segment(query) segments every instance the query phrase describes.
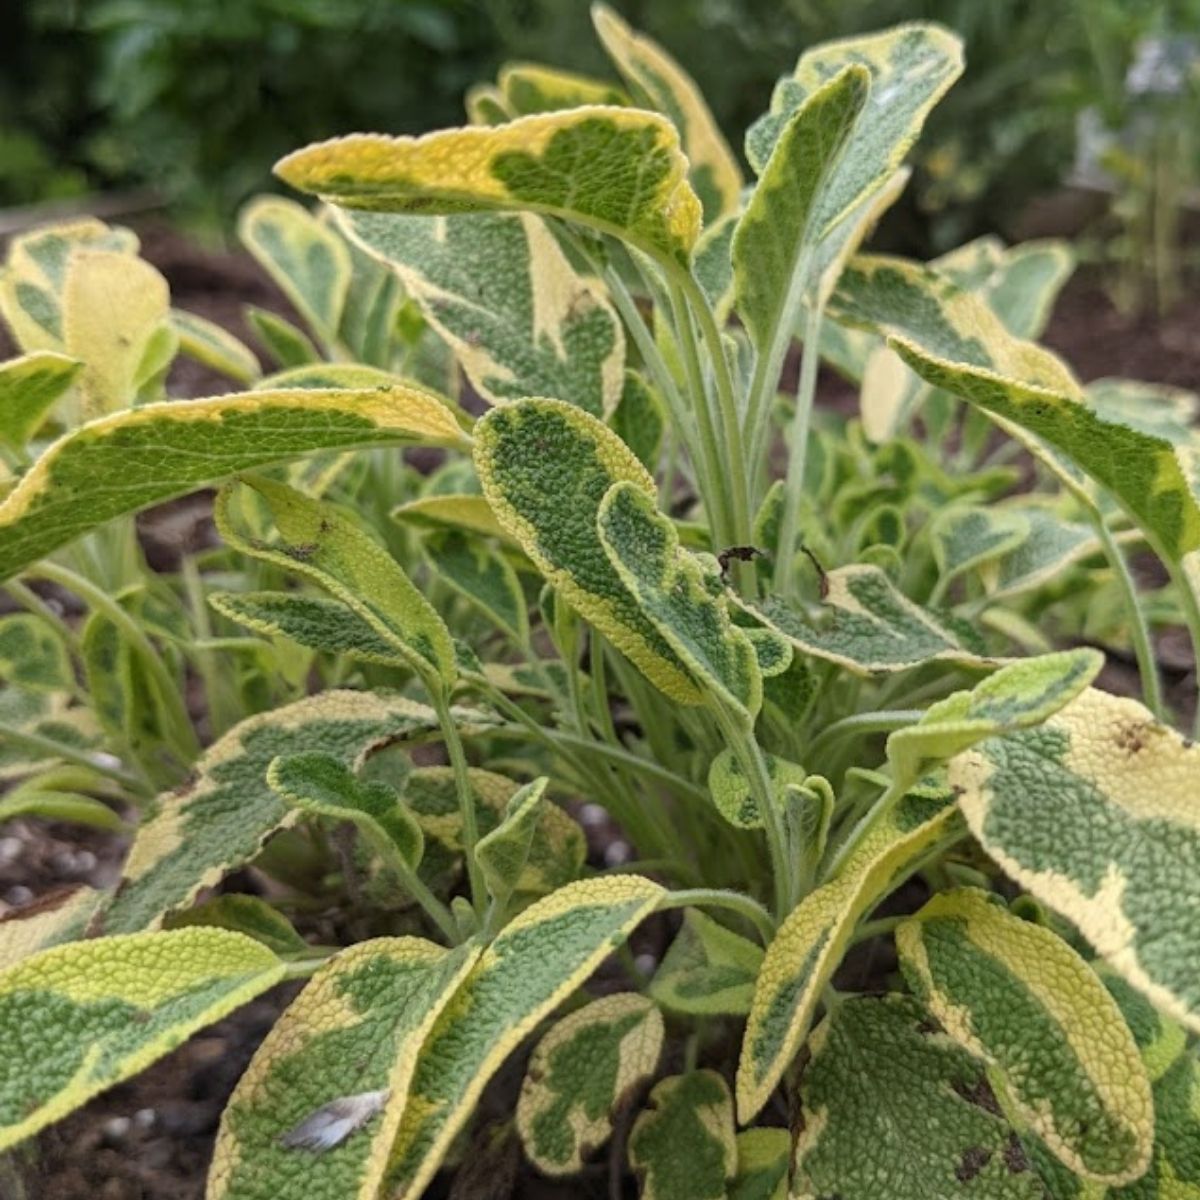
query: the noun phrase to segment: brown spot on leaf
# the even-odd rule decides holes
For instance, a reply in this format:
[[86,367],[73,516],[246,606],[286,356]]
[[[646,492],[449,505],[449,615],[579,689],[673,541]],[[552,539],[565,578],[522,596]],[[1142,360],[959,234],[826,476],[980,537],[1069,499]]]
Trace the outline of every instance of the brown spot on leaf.
[[1003,1154],[1005,1165],[1012,1174],[1019,1174],[1030,1170],[1030,1163],[1025,1151],[1024,1147],[1016,1133],[1011,1133]]
[[962,1099],[983,1109],[993,1115],[1000,1116],[1001,1110],[993,1089],[985,1077],[980,1076],[975,1082],[957,1081],[952,1085],[953,1089]]
[[992,1152],[976,1146],[967,1148],[963,1153],[962,1159],[955,1171],[956,1178],[963,1183],[967,1183],[974,1179],[979,1174],[992,1158]]
[[1131,756],[1135,755],[1145,748],[1147,734],[1153,726],[1153,722],[1137,721],[1126,721],[1120,723],[1114,735],[1114,741],[1119,748],[1125,751]]

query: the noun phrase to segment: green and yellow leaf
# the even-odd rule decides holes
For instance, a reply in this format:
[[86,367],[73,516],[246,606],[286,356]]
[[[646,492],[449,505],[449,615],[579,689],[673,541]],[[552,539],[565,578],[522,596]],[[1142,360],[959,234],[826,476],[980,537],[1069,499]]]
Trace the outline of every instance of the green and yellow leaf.
[[729,1200],[787,1200],[788,1176],[792,1145],[789,1130],[771,1127],[745,1129],[737,1135],[737,1172],[728,1189]]
[[213,929],[193,929],[166,933],[138,934],[85,941],[50,948],[0,972],[0,1028],[4,1029],[5,1054],[0,1069],[0,1147],[9,1147],[52,1123],[115,1083],[134,1074],[175,1048],[196,1030],[214,1022],[278,982],[285,972],[282,962],[265,947],[241,935]]
[[69,696],[61,692],[44,692],[10,685],[0,691],[0,780],[7,781],[59,760],[75,762],[80,754],[99,750],[100,732],[93,714],[85,707],[71,705]]
[[41,350],[0,363],[0,442],[14,450],[21,450],[38,431],[56,403],[74,383],[83,365],[79,360],[54,351]]
[[171,914],[163,924],[169,930],[195,927],[213,927],[238,933],[254,939],[282,957],[291,959],[312,954],[312,949],[280,911],[259,897],[247,894],[227,893],[190,908]]
[[442,130],[418,138],[357,134],[305,147],[276,163],[276,172],[286,183],[346,208],[445,215],[494,211],[531,211],[587,225],[626,240],[653,255],[685,266],[700,229],[700,203],[686,180],[687,165],[675,128],[661,116],[636,109],[589,106],[563,112],[528,116],[501,125]]
[[642,1179],[642,1200],[725,1200],[728,1183],[736,1173],[738,1152],[735,1136],[732,1099],[726,1081],[713,1070],[696,1070],[684,1075],[669,1076],[656,1085],[630,1133],[628,1151],[630,1164]]
[[752,723],[762,704],[762,678],[755,649],[746,633],[733,623],[719,569],[714,559],[703,559],[681,548],[674,523],[657,509],[654,494],[628,479],[614,483],[600,502],[597,520],[600,541],[612,567],[642,613],[687,669],[697,689],[717,698],[740,713],[745,723]]
[[838,1005],[809,1040],[811,1058],[800,1081],[799,1137],[796,1142],[791,1197],[798,1200],[837,1196],[845,1200],[879,1200],[881,1186],[891,1200],[971,1200],[1042,1200],[1047,1193],[1011,1125],[1000,1114],[984,1065],[948,1037],[915,999],[895,994],[883,997],[855,997]]
[[742,1046],[737,1082],[738,1117],[744,1124],[761,1110],[808,1035],[823,989],[842,959],[858,922],[901,882],[918,858],[959,826],[952,793],[941,787],[921,787],[908,792],[859,844],[838,875],[808,895],[785,920],[767,950],[758,978]]
[[242,342],[216,323],[192,313],[172,308],[169,319],[171,328],[178,337],[179,352],[245,386],[253,385],[261,375],[260,364],[250,349]]
[[1022,1128],[1029,1127],[1056,1156],[1081,1176],[1113,1185],[1127,1184],[1141,1177],[1149,1166],[1154,1138],[1154,1115],[1150,1083],[1120,1009],[1089,965],[1054,932],[1011,915],[999,900],[973,888],[938,895],[897,929],[896,942],[903,968],[915,991],[949,1035],[996,1072],[1002,1084],[1001,1103],[1011,1108]]
[[433,528],[446,528],[494,537],[514,545],[512,537],[496,517],[489,502],[484,496],[465,493],[427,495],[397,506],[392,513],[394,519]]
[[1047,905],[1074,923],[1100,955],[1126,980],[1162,1010],[1194,1031],[1200,1031],[1200,875],[1200,819],[1197,815],[1196,782],[1200,774],[1200,749],[1154,718],[1140,703],[1089,689],[1037,729],[981,743],[950,761],[947,773],[972,832],[1005,872]]
[[250,201],[239,213],[238,234],[243,244],[272,278],[326,348],[334,348],[352,275],[352,266],[348,249],[338,236],[295,201],[275,196],[262,196]]
[[663,1019],[651,1001],[635,993],[618,993],[593,1001],[555,1023],[539,1042],[530,1058],[516,1110],[516,1123],[527,1158],[543,1173],[554,1177],[578,1173],[587,1159],[607,1142],[612,1134],[614,1114],[627,1104],[657,1068],[664,1037]]
[[933,661],[945,661],[977,668],[993,666],[1000,661],[986,654],[980,646],[964,642],[965,633],[907,598],[880,567],[858,563],[826,573],[822,603],[827,614],[821,623],[812,622],[801,609],[777,598],[769,598],[759,606],[746,609],[770,628],[787,638],[798,652],[838,664],[857,675],[902,671]]
[[633,876],[613,876],[571,884],[535,903],[516,918],[488,946],[435,1023],[422,1048],[392,1154],[384,1187],[395,1200],[413,1200],[422,1194],[489,1079],[536,1024],[568,997],[657,904],[664,890],[652,881]]
[[508,115],[506,119],[546,112],[553,112],[593,105],[615,106],[630,105],[630,97],[614,84],[536,63],[506,63],[499,72],[497,83]]
[[564,599],[639,667],[650,680],[674,700],[689,704],[701,703],[702,695],[687,667],[646,614],[608,558],[597,524],[603,498],[614,484],[628,482],[650,498],[656,494],[653,480],[626,445],[605,425],[580,410],[558,401],[529,399],[491,410],[476,427],[475,463],[490,510]]
[[391,1146],[406,1107],[410,1085],[424,1038],[478,957],[479,950],[465,946],[450,952],[420,938],[398,937],[366,941],[339,952],[322,967],[270,1031],[235,1090],[222,1117],[206,1191],[207,1200],[257,1200],[302,1193],[314,1200],[376,1200]]
[[661,46],[644,34],[636,31],[610,7],[598,2],[592,6],[593,22],[602,44],[641,107],[654,109],[666,115],[678,131],[690,168],[691,184],[702,204],[705,224],[737,210],[743,183],[740,168],[695,82]]
[[90,887],[81,885],[72,888],[56,890],[21,908],[10,911],[0,918],[0,969],[6,969],[42,950],[81,938],[92,915],[101,899],[101,893]]
[[105,522],[239,472],[325,450],[408,443],[460,446],[467,442],[448,408],[425,391],[398,386],[371,390],[287,390],[246,393],[193,401],[150,404],[93,421],[52,443],[0,504],[0,581]]
[[744,1015],[749,1012],[756,981],[763,962],[764,952],[759,946],[720,924],[697,909],[684,909],[682,924],[661,962],[648,988],[650,997],[670,1011],[692,1015]]
[[247,322],[263,344],[268,354],[283,368],[295,367],[319,362],[320,354],[307,335],[293,324],[274,312],[248,304],[244,310]]
[[475,856],[490,896],[503,907],[519,887],[530,859],[534,838],[542,821],[548,777],[541,777],[515,791],[508,801],[502,818],[497,826],[480,838],[475,847]]
[[1000,508],[961,504],[944,509],[929,523],[928,533],[939,572],[940,587],[961,575],[1012,555],[1029,536],[1030,524],[1020,512],[1012,508]]
[[[760,829],[764,827],[765,819],[739,761],[733,751],[727,748],[719,753],[710,764],[707,783],[714,803],[725,820],[738,829]],[[806,771],[797,764],[769,753],[763,755],[768,775],[781,812],[784,805],[784,789],[790,785],[803,785],[808,777]]]
[[316,582],[364,622],[426,679],[437,678],[445,689],[453,685],[457,672],[452,641],[445,623],[387,551],[352,520],[333,507],[311,499],[281,483],[258,477],[247,483],[264,500],[281,541],[269,547],[234,530],[229,509],[235,485],[227,485],[218,496],[214,514],[220,534],[234,548]]
[[69,690],[75,681],[69,654],[59,634],[47,621],[31,613],[14,613],[0,618],[0,680],[7,685],[47,692]]
[[[185,905],[205,888],[213,886],[229,871],[253,858],[272,833],[293,823],[298,814],[281,800],[267,782],[267,768],[277,756],[318,751],[336,754],[355,768],[376,746],[432,735],[438,728],[436,714],[425,706],[396,695],[334,690],[244,720],[206,750],[185,785],[159,797],[156,814],[141,826],[125,863],[121,885],[97,921],[106,932],[129,932],[157,926],[167,912]],[[488,720],[481,714],[459,711],[456,718],[465,729]]]
[[455,530],[430,535],[423,542],[423,547],[437,575],[485,614],[492,622],[522,645],[529,637],[528,614],[524,591],[510,562],[485,543]]

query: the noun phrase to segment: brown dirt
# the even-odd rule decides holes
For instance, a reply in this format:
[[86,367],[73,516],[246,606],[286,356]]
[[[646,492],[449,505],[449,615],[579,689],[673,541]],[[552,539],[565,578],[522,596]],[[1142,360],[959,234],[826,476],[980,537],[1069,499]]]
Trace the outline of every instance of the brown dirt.
[[[195,1037],[139,1077],[110,1090],[5,1160],[0,1156],[0,1200],[199,1200],[221,1109],[256,1046],[296,987],[283,985]],[[1117,374],[1200,390],[1200,301],[1192,297],[1164,320],[1132,319],[1119,315],[1095,279],[1083,276],[1068,286],[1044,340],[1070,361],[1084,380]],[[243,317],[243,305],[252,303],[296,320],[288,302],[250,259],[242,254],[203,250],[161,223],[139,226],[145,256],[167,276],[176,306],[214,320],[261,352]],[[61,887],[81,882],[107,887],[116,878],[127,840],[30,820],[9,825],[0,839],[0,915]],[[207,496],[201,493],[158,509],[139,523],[149,558],[157,569],[172,569],[180,554],[208,542]],[[599,1168],[564,1187],[524,1175],[517,1181],[501,1162],[479,1195],[528,1197],[534,1200],[607,1195],[606,1172]],[[192,397],[231,390],[228,380],[197,364],[181,361],[171,373],[171,394]],[[1167,635],[1161,648],[1173,695],[1182,696],[1190,684],[1191,662],[1186,643]],[[875,960],[863,949],[847,964],[843,978],[880,978],[895,966],[885,951]],[[854,412],[853,395],[842,381],[823,372],[818,402],[845,414]],[[1104,681],[1116,691],[1136,691],[1136,673],[1128,663],[1115,662]],[[601,823],[589,831],[593,859],[602,864],[616,834]],[[492,1118],[504,1118],[511,1106],[511,1092],[490,1089],[485,1099]],[[660,953],[666,931],[660,924],[633,949]],[[0,357],[12,352],[0,328]]]

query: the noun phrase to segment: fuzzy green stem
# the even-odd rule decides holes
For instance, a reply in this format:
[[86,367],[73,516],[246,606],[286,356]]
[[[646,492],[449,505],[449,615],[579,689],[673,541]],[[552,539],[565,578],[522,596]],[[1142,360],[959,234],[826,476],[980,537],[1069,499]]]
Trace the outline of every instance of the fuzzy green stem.
[[804,333],[800,374],[790,438],[788,465],[773,582],[775,590],[783,596],[791,593],[795,580],[792,564],[796,553],[800,505],[803,494],[808,439],[819,359],[818,340],[822,314],[820,306],[815,304],[809,308]]
[[123,787],[135,794],[146,796],[153,795],[153,788],[118,767],[110,766],[88,751],[65,745],[54,740],[30,731],[18,729],[5,723],[0,723],[0,743],[8,741],[32,751],[82,766],[117,782]]
[[475,858],[475,850],[479,835],[474,796],[468,772],[468,766],[461,738],[453,718],[446,692],[438,685],[432,685],[429,690],[453,771],[463,830],[463,850],[473,908],[479,918],[483,917],[486,898],[486,890],[481,870]]
[[828,725],[812,740],[806,752],[806,760],[819,761],[821,752],[827,750],[831,744],[843,738],[892,731],[914,723],[922,718],[922,710],[885,710],[860,713],[837,720]]
[[760,935],[765,946],[769,945],[775,936],[776,926],[769,913],[760,903],[744,893],[714,888],[695,888],[669,892],[659,903],[657,911],[663,911],[688,907],[708,907],[721,908],[735,913],[751,923]]
[[1127,562],[1104,518],[1097,509],[1091,509],[1093,524],[1120,588],[1130,626],[1131,637],[1140,675],[1144,702],[1157,719],[1162,719],[1164,711],[1160,677],[1144,610]]

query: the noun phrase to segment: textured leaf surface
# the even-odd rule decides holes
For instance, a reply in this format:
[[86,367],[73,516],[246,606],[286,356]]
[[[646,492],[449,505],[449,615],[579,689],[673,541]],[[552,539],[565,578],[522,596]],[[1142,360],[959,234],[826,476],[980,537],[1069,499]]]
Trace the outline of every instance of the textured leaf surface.
[[152,404],[98,419],[59,439],[49,447],[0,504],[0,581],[31,563],[113,518],[171,498],[234,473],[324,450],[414,442],[459,446],[465,439],[448,409],[429,394],[407,387],[370,390],[288,390],[255,392],[194,401]]
[[713,1070],[700,1070],[663,1079],[651,1092],[646,1108],[639,1116],[630,1133],[628,1152],[631,1165],[643,1178],[641,1196],[646,1200],[725,1200],[727,1181],[736,1173],[737,1159],[732,1102],[726,1081]]
[[983,743],[950,761],[950,784],[961,790],[960,805],[975,836],[1009,876],[1075,924],[1113,968],[1157,1006],[1195,1031],[1200,1030],[1200,825],[1196,800],[1200,766],[1200,749],[1154,719],[1140,703],[1089,689],[1038,729]]
[[[727,749],[720,752],[713,760],[709,767],[708,786],[714,803],[721,814],[730,824],[738,828],[755,829],[764,827],[764,817],[738,760],[732,750]],[[789,785],[803,785],[808,777],[806,771],[798,765],[771,754],[764,754],[765,764],[779,807],[783,809],[783,789]]]
[[625,346],[623,330],[600,285],[576,273],[544,221],[527,214],[484,214],[461,217],[424,216],[346,211],[341,217],[344,229],[364,248],[395,268],[408,295],[418,302],[428,323],[453,347],[457,360],[479,393],[494,404],[535,394],[565,400],[599,416],[615,409],[624,380]]
[[883,33],[822,43],[801,55],[793,74],[782,78],[774,89],[769,112],[751,127],[746,138],[746,154],[755,171],[763,174],[788,121],[801,105],[849,64],[866,67],[871,77],[866,103],[855,125],[850,151],[841,158],[833,178],[826,185],[815,226],[825,242],[820,254],[826,264],[839,256],[838,244],[854,238],[864,208],[888,184],[919,133],[930,110],[963,70],[960,40],[937,24],[914,23],[896,27]]
[[270,904],[256,896],[228,892],[196,906],[172,914],[165,923],[165,928],[213,927],[243,934],[262,944],[280,956],[292,958],[310,953],[311,949],[285,916]]
[[[206,1193],[208,1200],[268,1200],[295,1195],[320,1200],[375,1200],[391,1144],[401,1119],[422,1040],[478,956],[478,949],[463,947],[451,952],[415,937],[367,940],[340,952],[321,968],[266,1036],[233,1094],[221,1121]],[[358,1121],[346,1100],[372,1094],[380,1095],[366,1121]]]
[[574,1174],[611,1137],[613,1116],[655,1071],[662,1048],[664,1029],[662,1017],[651,1001],[634,993],[617,993],[592,1002],[555,1023],[538,1044],[529,1061],[516,1111],[517,1126],[527,1158],[544,1174],[554,1176]]
[[852,64],[814,92],[787,120],[733,235],[732,250],[736,308],[760,354],[767,353],[787,315],[796,311],[797,299],[809,290],[819,265],[813,258],[813,247],[825,231],[831,214],[824,209],[829,189],[837,187],[842,155],[853,142],[858,119],[869,99],[871,73],[865,66]]
[[675,129],[665,118],[640,110],[609,107],[585,107],[564,112],[529,116],[496,126],[444,130],[417,138],[359,134],[312,145],[281,159],[274,169],[288,184],[348,208],[430,214],[527,210],[583,223],[624,238],[648,252],[685,264],[700,229],[700,203],[685,178],[686,164]]
[[763,961],[764,952],[759,946],[721,925],[698,909],[685,909],[681,927],[659,966],[649,988],[649,995],[664,1007],[676,1012],[698,1015],[730,1014],[739,1016],[749,1012],[756,980]]
[[445,623],[387,551],[357,524],[335,509],[278,482],[259,477],[248,484],[264,500],[281,541],[268,547],[235,531],[229,512],[234,485],[227,486],[219,495],[214,514],[221,536],[234,548],[316,582],[347,607],[427,679],[436,677],[445,688],[453,684],[456,674],[453,645]]
[[975,667],[994,665],[998,660],[989,657],[978,647],[965,644],[961,633],[906,597],[879,567],[863,564],[839,568],[827,573],[823,603],[829,614],[820,624],[810,622],[801,610],[772,597],[750,612],[787,638],[802,653],[830,661],[861,675],[904,670],[932,661],[947,661]]
[[498,520],[489,503],[482,495],[463,493],[425,495],[399,506],[391,512],[394,519],[433,528],[461,529],[472,533],[496,537],[512,544],[511,536]]
[[338,236],[295,201],[276,196],[263,196],[249,202],[238,216],[238,235],[243,244],[258,261],[326,345],[334,345],[352,276],[352,265],[348,249]]
[[1142,1177],[1150,1162],[1155,1126],[1150,1084],[1119,1008],[1090,966],[1051,930],[1020,920],[982,890],[963,889],[937,896],[897,929],[896,942],[905,971],[921,999],[953,1038],[1000,1073],[1005,1098],[1020,1117],[1060,1159],[1082,1176],[1118,1186]]
[[593,21],[602,44],[641,106],[663,112],[677,129],[690,166],[691,183],[702,204],[705,222],[710,222],[737,209],[742,185],[741,173],[736,160],[694,81],[662,47],[645,35],[633,30],[615,11],[602,3],[592,6]]
[[483,952],[472,971],[434,1025],[422,1049],[385,1184],[396,1199],[419,1197],[437,1169],[452,1139],[465,1122],[485,1085],[507,1056],[546,1014],[563,1001],[656,905],[664,889],[636,876],[612,876],[568,885],[523,911]]
[[279,981],[284,966],[272,952],[248,938],[221,930],[195,929],[82,941],[49,949],[0,973],[0,1026],[4,1031],[5,1054],[0,1067],[0,1146],[8,1147],[65,1115],[114,1083],[129,1077],[179,1045],[195,1030],[215,1021]]
[[[339,690],[327,692],[242,721],[208,749],[183,787],[159,797],[157,814],[142,825],[126,860],[121,885],[99,920],[106,932],[129,932],[157,925],[167,911],[184,905],[206,887],[214,885],[228,871],[254,857],[271,833],[293,822],[296,814],[271,790],[266,777],[269,764],[277,756],[321,750],[356,766],[372,748],[411,737],[427,736],[438,727],[433,710],[400,696]],[[460,712],[464,725],[478,716]]]
[[904,877],[905,869],[953,828],[957,819],[952,794],[941,788],[921,788],[908,793],[870,832],[837,876],[808,895],[784,921],[767,951],[759,976],[743,1041],[737,1081],[738,1116],[745,1124],[761,1110],[808,1034],[822,990],[843,957],[857,923]]
[[955,506],[942,511],[930,522],[929,533],[941,578],[947,581],[992,561],[1009,555],[1021,545],[1029,534],[1029,523],[1019,512],[1012,509],[975,506]]
[[1083,692],[1099,673],[1105,660],[1097,650],[1079,649],[1014,661],[969,690],[959,691],[927,708],[918,722],[893,732],[887,740],[887,754],[897,776],[916,779],[926,761],[947,759],[984,739],[1015,733],[1037,727]]
[[53,892],[19,909],[10,910],[0,921],[0,969],[9,967],[41,950],[82,937],[88,921],[100,900],[102,894],[86,885]]
[[541,777],[518,789],[509,800],[501,822],[477,842],[474,853],[490,895],[503,906],[518,887],[530,857],[533,841],[542,817],[547,778]]
[[801,1130],[795,1149],[792,1197],[803,1200],[839,1195],[844,1200],[878,1200],[882,1181],[893,1200],[965,1200],[977,1196],[995,1200],[1042,1200],[1046,1192],[1011,1126],[1000,1116],[983,1065],[939,1030],[926,1011],[911,998],[894,995],[881,998],[855,997],[838,1006],[810,1039],[811,1059],[801,1080]]
[[[453,774],[448,766],[415,769],[406,782],[404,800],[417,819],[426,837],[426,855],[421,872],[432,886],[449,882],[454,868],[459,865],[463,849],[461,817]],[[523,897],[546,894],[576,879],[587,855],[586,839],[580,826],[558,804],[542,803],[524,866],[515,888]],[[475,799],[477,824],[481,839],[495,831],[520,787],[514,781],[490,771],[473,768],[468,773]]]
[[515,571],[508,560],[477,538],[467,536],[455,529],[426,538],[424,547],[438,575],[481,610],[498,626],[521,644],[529,638],[527,607],[524,592]]
[[596,526],[603,498],[614,484],[626,481],[651,498],[655,493],[653,480],[631,452],[609,428],[579,410],[555,400],[526,400],[492,410],[476,427],[475,463],[490,509],[564,599],[624,653],[662,690],[679,702],[697,704],[702,696],[683,662],[647,616],[610,561]]
[[600,540],[612,566],[642,612],[695,678],[697,688],[718,696],[727,705],[739,711],[746,723],[753,721],[762,703],[762,678],[754,648],[745,632],[733,624],[716,560],[700,558],[681,548],[673,522],[656,508],[655,498],[636,482],[616,482],[601,501],[597,518]]
[[12,449],[22,449],[38,430],[54,405],[74,382],[82,366],[79,360],[51,351],[39,351],[0,363],[0,441]]
[[66,648],[56,630],[42,618],[31,613],[14,613],[0,618],[0,680],[9,685],[42,691],[68,690],[74,683],[73,668]]

